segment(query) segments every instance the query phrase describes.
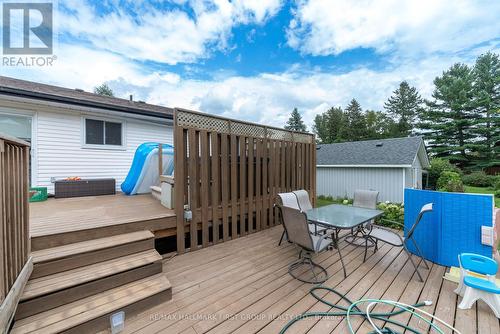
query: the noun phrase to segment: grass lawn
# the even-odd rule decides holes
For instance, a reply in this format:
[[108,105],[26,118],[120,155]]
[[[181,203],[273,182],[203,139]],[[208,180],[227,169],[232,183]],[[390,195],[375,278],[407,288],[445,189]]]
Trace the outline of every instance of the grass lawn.
[[[481,187],[465,186],[465,192],[468,193],[487,194],[494,194],[494,192],[493,188],[485,187]],[[500,208],[500,198],[495,198],[495,206],[498,208]]]
[[319,207],[331,204],[335,203],[332,201],[330,201],[326,199],[321,199],[317,198],[316,206]]

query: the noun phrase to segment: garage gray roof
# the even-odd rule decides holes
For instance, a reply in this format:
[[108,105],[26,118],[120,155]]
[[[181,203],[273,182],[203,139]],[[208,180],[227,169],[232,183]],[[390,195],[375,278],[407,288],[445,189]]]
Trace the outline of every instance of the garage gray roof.
[[338,143],[317,145],[317,165],[389,165],[412,165],[415,158],[418,153],[423,141],[422,137],[407,137],[403,138],[398,138]]

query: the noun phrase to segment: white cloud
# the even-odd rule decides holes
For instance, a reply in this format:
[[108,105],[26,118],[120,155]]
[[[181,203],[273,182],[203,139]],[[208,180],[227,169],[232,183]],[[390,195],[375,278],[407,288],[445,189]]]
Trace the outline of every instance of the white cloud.
[[171,64],[182,62],[193,62],[198,59],[208,57],[211,51],[227,48],[231,34],[231,29],[238,24],[261,24],[277,13],[281,6],[281,0],[261,0],[257,1],[245,0],[230,1],[226,0],[194,0],[185,2],[192,10],[192,16],[176,8],[163,9],[144,7],[137,6],[136,16],[117,8],[107,14],[101,15],[85,1],[73,0],[61,4],[61,9],[58,16],[58,29],[61,34],[69,34],[77,38],[90,43],[96,48],[111,51],[135,60],[149,60]]
[[500,36],[500,1],[494,0],[475,1],[471,0],[424,0],[412,1],[390,0],[365,0],[355,1],[333,0],[299,0],[294,11],[294,17],[290,23],[287,32],[288,44],[306,54],[319,55],[329,55],[360,47],[373,48],[380,52],[393,51],[405,56],[413,56],[435,52],[456,52]]
[[300,110],[309,128],[316,114],[323,112],[331,106],[345,106],[353,97],[359,100],[363,108],[380,110],[384,102],[401,81],[406,79],[420,90],[423,96],[430,97],[433,88],[432,83],[433,79],[454,62],[464,60],[459,58],[442,59],[438,58],[431,58],[417,62],[409,62],[385,71],[376,71],[364,68],[341,74],[322,72],[305,72],[296,67],[286,72],[270,74],[264,73],[251,77],[232,76],[219,80],[181,80],[174,84],[159,80],[147,90],[147,101],[152,103],[189,108],[205,112],[277,126],[283,126],[289,116],[290,111],[295,107]]
[[54,84],[71,88],[80,88],[90,91],[96,86],[107,81],[119,97],[127,98],[129,94],[133,94],[135,99],[172,107],[182,107],[270,125],[283,126],[293,108],[297,106],[310,130],[315,114],[323,112],[331,106],[345,106],[353,97],[358,99],[364,109],[380,110],[385,100],[402,80],[406,80],[417,87],[424,97],[430,97],[433,87],[432,80],[456,61],[472,62],[473,58],[431,56],[419,61],[408,60],[385,70],[373,70],[365,68],[359,68],[346,73],[338,74],[318,70],[306,71],[299,65],[291,66],[287,71],[279,73],[263,73],[250,77],[243,77],[230,73],[205,80],[188,79],[171,72],[152,71],[125,58],[109,52],[92,50],[81,46],[61,45],[57,60],[54,67],[31,68],[27,69],[2,67],[2,75],[11,76],[33,81]]
[[[370,5],[356,16],[352,2],[344,2],[332,13],[331,7],[312,1],[299,3],[295,15],[297,21],[290,23],[289,42],[307,53],[322,54],[334,53],[361,46],[375,48],[380,51],[391,48],[399,51],[390,53],[391,66],[378,70],[359,67],[344,73],[333,73],[322,69],[306,70],[299,64],[291,65],[286,72],[264,73],[248,77],[239,76],[230,70],[224,69],[212,74],[212,79],[195,80],[200,67],[184,65],[184,78],[175,73],[155,69],[135,60],[158,60],[171,64],[207,57],[209,50],[226,48],[233,25],[247,22],[262,23],[277,12],[280,1],[214,1],[215,5],[209,6],[207,1],[187,1],[195,13],[196,20],[184,13],[171,10],[167,12],[155,11],[139,16],[139,23],[125,13],[117,11],[98,18],[91,7],[75,1],[73,14],[62,17],[61,29],[89,41],[88,45],[74,45],[61,42],[57,51],[58,58],[53,67],[21,69],[1,67],[2,75],[10,76],[90,91],[103,82],[108,82],[118,95],[125,98],[132,93],[137,100],[174,107],[183,107],[271,125],[283,126],[293,108],[297,107],[310,128],[315,115],[332,106],[345,106],[353,97],[359,100],[363,108],[380,110],[385,100],[403,79],[417,87],[425,98],[431,96],[433,79],[456,61],[472,62],[478,53],[492,49],[498,53],[498,43],[487,42],[498,23],[489,21],[490,15],[486,15],[483,28],[475,26],[478,9],[467,7],[468,1],[458,1],[462,10],[449,10],[450,18],[442,18],[443,2],[423,2],[424,9],[406,9],[419,3],[402,5],[398,2],[380,1],[380,6]],[[463,20],[450,30],[450,23],[456,20],[460,12]],[[449,38],[443,42],[435,42],[444,36],[449,32]],[[415,57],[419,52],[426,52],[425,56]],[[389,19],[381,14],[393,13]],[[332,22],[332,16],[340,22]]]

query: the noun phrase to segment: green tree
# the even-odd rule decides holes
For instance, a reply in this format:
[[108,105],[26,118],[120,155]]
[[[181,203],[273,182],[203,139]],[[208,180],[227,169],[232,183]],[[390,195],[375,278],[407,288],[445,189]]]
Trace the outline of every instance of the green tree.
[[345,108],[344,112],[342,128],[340,130],[340,136],[339,136],[342,141],[357,141],[365,139],[368,137],[366,119],[364,114],[360,105],[356,99],[352,99],[348,106]]
[[368,110],[365,113],[366,122],[367,130],[367,139],[380,139],[393,137],[393,130],[396,125],[392,118],[388,116],[384,113],[380,111]]
[[313,131],[318,139],[319,143],[333,143],[341,140],[339,134],[342,127],[343,117],[343,112],[342,108],[338,107],[332,107],[322,114],[316,115],[314,120]]
[[477,112],[478,116],[473,132],[477,139],[471,146],[475,154],[472,168],[476,169],[480,169],[491,166],[500,165],[500,63],[499,55],[489,52],[477,58],[473,71],[474,82],[473,89],[474,98],[473,105]]
[[298,112],[297,108],[294,108],[289,119],[284,127],[285,129],[293,131],[298,131],[305,132],[306,130],[306,126],[302,120],[301,114]]
[[424,100],[423,100],[415,87],[411,87],[406,81],[400,83],[399,88],[394,91],[391,97],[385,102],[384,107],[389,116],[391,116],[396,122],[396,126],[393,135],[397,137],[405,137],[411,135],[415,127],[417,118],[421,111]]
[[437,185],[437,181],[441,175],[445,171],[450,171],[460,173],[460,170],[456,166],[451,164],[448,160],[441,158],[432,158],[430,161],[430,166],[428,170],[428,182],[427,186],[432,189],[436,189]]
[[474,137],[472,131],[475,115],[473,111],[473,96],[472,92],[473,80],[473,75],[472,70],[468,65],[457,63],[434,80],[435,88],[432,95],[433,101],[427,101],[427,108],[422,112],[421,119],[419,126],[427,141],[430,152],[437,157],[446,157],[450,162],[455,163],[462,167],[467,166],[470,158],[469,154],[469,147]]
[[114,95],[114,93],[110,87],[105,83],[95,87],[94,89],[94,93],[100,95],[104,96],[108,96],[113,97]]

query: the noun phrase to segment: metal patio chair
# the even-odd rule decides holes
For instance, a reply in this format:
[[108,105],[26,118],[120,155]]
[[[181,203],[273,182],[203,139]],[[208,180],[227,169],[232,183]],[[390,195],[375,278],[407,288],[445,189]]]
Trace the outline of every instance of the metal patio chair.
[[[419,265],[423,261],[426,268],[430,268],[424,258],[421,251],[413,237],[414,232],[425,213],[432,212],[433,208],[433,203],[428,203],[422,207],[418,216],[417,217],[415,222],[410,229],[405,237],[404,237],[390,229],[384,227],[372,225],[370,229],[370,233],[364,236],[366,244],[370,238],[375,241],[375,247],[374,252],[378,251],[378,241],[385,242],[396,247],[402,247],[408,256],[421,282],[423,282],[422,277],[418,270]],[[417,266],[415,263],[407,247],[409,240],[413,243],[417,254],[421,259]],[[393,221],[382,219],[388,222],[404,227],[404,225]],[[365,244],[364,262],[366,259],[368,246]]]
[[[378,191],[368,190],[355,190],[354,195],[353,206],[358,207],[370,209],[376,209],[379,193]],[[366,247],[371,247],[375,245],[375,240],[368,239],[369,242],[367,243],[363,241],[364,236],[370,233],[370,230],[373,224],[373,221],[369,221],[360,226],[356,228],[351,230],[351,234],[344,239],[349,243],[354,244],[358,246],[362,244],[356,244],[356,240],[362,240]]]
[[[297,199],[299,206],[300,210],[303,212],[313,209],[313,207],[309,199],[309,195],[307,191],[303,189],[294,191],[293,192]],[[324,234],[327,229],[326,227],[315,224],[310,224],[310,230],[316,234]]]
[[[316,263],[312,259],[312,255],[317,254],[329,249],[332,245],[331,235],[328,233],[321,235],[315,235],[310,232],[309,223],[304,212],[289,207],[278,205],[282,217],[284,228],[287,234],[289,241],[300,247],[299,259],[291,264],[288,269],[290,275],[296,279],[306,283],[318,284],[324,282],[328,278],[328,274],[325,268]],[[308,274],[312,274],[308,277],[303,277]]]
[[[280,193],[278,194],[278,198],[279,198],[282,206],[300,210],[304,212],[313,208],[309,200],[309,197],[306,190],[299,190],[297,196],[296,192]],[[327,229],[326,228],[310,223],[309,226],[310,232],[316,234],[323,232]],[[280,246],[286,235],[286,230],[285,228],[282,234],[278,245]],[[305,198],[303,197],[305,192]]]
[[308,210],[311,210],[313,207],[309,199],[309,195],[307,191],[302,189],[300,190],[293,191],[293,194],[296,196],[300,210],[304,212]]

